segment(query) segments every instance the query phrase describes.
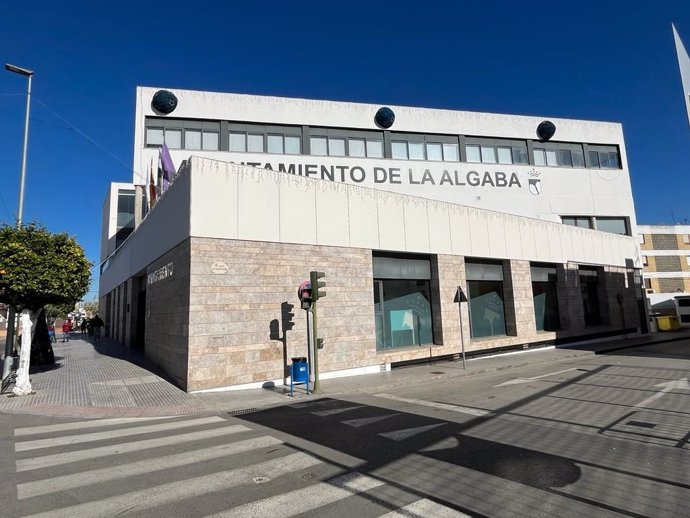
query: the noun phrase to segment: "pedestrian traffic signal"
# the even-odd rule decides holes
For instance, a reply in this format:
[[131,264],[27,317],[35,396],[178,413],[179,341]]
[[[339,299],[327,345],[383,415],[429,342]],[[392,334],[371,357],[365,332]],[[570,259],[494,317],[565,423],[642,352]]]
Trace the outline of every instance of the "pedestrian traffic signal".
[[319,299],[326,296],[326,292],[320,288],[325,288],[326,284],[325,281],[318,281],[325,277],[325,273],[317,271],[310,271],[310,281],[311,295],[312,301],[316,302]]

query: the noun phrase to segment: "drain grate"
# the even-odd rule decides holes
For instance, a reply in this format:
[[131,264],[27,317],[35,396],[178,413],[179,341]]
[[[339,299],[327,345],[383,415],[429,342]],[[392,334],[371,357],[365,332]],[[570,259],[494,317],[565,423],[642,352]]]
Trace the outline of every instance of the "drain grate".
[[646,428],[651,428],[649,429],[656,427],[656,424],[647,422],[635,421],[630,420],[626,424],[630,426],[634,426]]
[[245,408],[247,409],[243,409],[233,410],[228,412],[228,415],[233,416],[235,416],[257,412],[260,410],[257,408]]
[[436,375],[441,375],[445,374],[445,372],[439,371],[432,371],[429,373]]

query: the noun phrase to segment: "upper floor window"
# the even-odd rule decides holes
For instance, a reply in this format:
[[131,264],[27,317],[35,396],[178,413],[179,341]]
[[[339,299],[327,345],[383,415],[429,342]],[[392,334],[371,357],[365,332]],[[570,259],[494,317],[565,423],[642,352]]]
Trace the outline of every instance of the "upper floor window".
[[395,159],[456,162],[460,159],[458,136],[414,134],[391,133],[391,158]]
[[153,119],[147,121],[145,139],[147,147],[159,147],[164,143],[171,149],[182,149],[195,150],[216,151],[220,149],[219,134],[219,123],[207,121],[189,121],[174,119]]
[[347,156],[361,158],[384,158],[383,137],[382,133],[370,131],[360,131],[342,130],[326,128],[310,128],[310,154],[320,156]]
[[274,126],[254,124],[247,124],[229,123],[228,150],[232,152],[265,153],[278,154],[302,154],[301,128],[289,126]]
[[583,148],[581,144],[555,143],[540,143],[534,145],[533,151],[534,161],[534,165],[539,166],[569,167],[584,168],[585,164]]
[[467,163],[477,163],[500,164],[508,165],[513,164],[529,164],[526,141],[514,141],[498,139],[488,139],[471,137],[466,139],[465,147],[466,159]]
[[598,216],[594,217],[584,216],[561,216],[562,223],[568,225],[591,229],[595,229],[600,231],[624,235],[630,235],[628,221],[626,217],[606,217]]
[[588,148],[589,167],[593,168],[610,169],[620,169],[620,163],[618,150],[616,146],[601,146],[589,145]]
[[590,217],[574,216],[561,216],[562,223],[568,225],[591,229],[592,228],[592,222]]

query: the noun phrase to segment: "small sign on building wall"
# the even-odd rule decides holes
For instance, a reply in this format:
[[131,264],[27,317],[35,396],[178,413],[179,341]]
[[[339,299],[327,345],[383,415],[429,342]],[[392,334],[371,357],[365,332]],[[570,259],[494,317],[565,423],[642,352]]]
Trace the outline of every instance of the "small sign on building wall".
[[226,274],[229,272],[229,268],[226,262],[214,262],[211,266],[210,270],[211,268],[212,273],[217,274]]

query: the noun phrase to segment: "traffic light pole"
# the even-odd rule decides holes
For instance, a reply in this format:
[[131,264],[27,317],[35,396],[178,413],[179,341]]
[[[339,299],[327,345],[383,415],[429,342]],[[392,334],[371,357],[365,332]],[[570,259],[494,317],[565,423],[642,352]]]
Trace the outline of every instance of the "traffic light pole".
[[311,310],[312,316],[312,336],[313,352],[314,374],[314,379],[313,392],[320,393],[319,369],[318,358],[318,336],[317,313],[317,302],[313,300]]

